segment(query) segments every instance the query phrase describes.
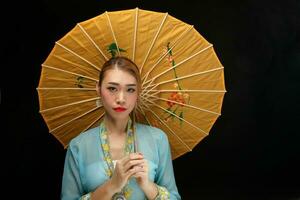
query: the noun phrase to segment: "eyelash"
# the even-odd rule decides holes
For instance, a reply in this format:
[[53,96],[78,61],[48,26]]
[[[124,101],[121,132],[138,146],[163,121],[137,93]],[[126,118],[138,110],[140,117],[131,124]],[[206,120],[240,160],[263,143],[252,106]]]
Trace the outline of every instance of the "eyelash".
[[[108,87],[107,89],[112,92],[116,92],[117,88],[113,87]],[[127,91],[131,93],[135,93],[133,92],[137,91],[133,88],[128,88]]]
[[127,91],[131,93],[134,93],[136,90],[133,88],[129,88]]
[[107,89],[112,92],[115,92],[116,90],[116,88],[114,87],[108,87]]

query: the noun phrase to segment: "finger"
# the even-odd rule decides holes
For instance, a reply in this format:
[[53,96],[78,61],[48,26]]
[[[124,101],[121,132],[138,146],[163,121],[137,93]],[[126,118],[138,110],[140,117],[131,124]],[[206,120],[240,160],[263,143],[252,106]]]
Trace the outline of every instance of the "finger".
[[130,169],[126,172],[126,177],[128,180],[130,176],[131,177],[135,174],[137,173],[144,172],[144,169],[140,167],[134,167]]
[[144,173],[139,172],[134,174],[130,177],[136,178],[140,178],[143,177]]
[[140,166],[144,168],[148,169],[148,161],[145,159],[141,160],[143,161],[137,166]]
[[124,171],[124,167],[121,161],[122,160],[117,160],[116,163],[115,170],[120,171],[118,172],[123,172]]
[[145,169],[141,168],[140,169],[136,169],[135,171],[136,172],[132,174],[132,177],[138,177],[146,175],[148,173]]
[[143,165],[143,169],[144,167],[147,171],[149,167],[148,165],[148,161],[146,159]]
[[143,155],[142,155],[138,153],[132,153],[122,159],[120,160],[123,165],[124,165],[131,160],[134,160],[143,159]]
[[142,160],[131,160],[127,162],[124,166],[124,170],[125,172],[132,168],[136,166],[143,166],[144,165],[144,161]]
[[133,174],[131,177],[134,178],[146,178],[147,177],[148,179],[148,172],[142,171],[143,172],[138,172]]

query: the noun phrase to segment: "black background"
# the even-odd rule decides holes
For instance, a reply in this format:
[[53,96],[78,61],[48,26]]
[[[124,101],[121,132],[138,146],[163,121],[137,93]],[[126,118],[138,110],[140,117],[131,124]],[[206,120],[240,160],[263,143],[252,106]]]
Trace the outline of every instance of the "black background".
[[226,92],[222,111],[222,115],[216,122],[209,135],[191,152],[173,161],[178,189],[183,199],[238,199],[300,199],[300,135],[298,118],[299,113],[300,59],[300,1],[292,0],[279,3],[271,1],[219,1],[215,0],[189,1],[161,1],[123,0],[119,1],[89,0],[41,0],[39,1],[10,1],[7,6],[2,6],[1,23],[2,38],[1,43],[1,111],[3,127],[1,132],[2,166],[6,167],[1,176],[7,179],[1,181],[7,188],[2,195],[10,195],[14,200],[18,197],[34,199],[59,199],[65,150],[54,137],[50,134],[39,112],[39,106],[36,88],[39,80],[41,66],[53,47],[54,43],[80,22],[107,11],[119,10],[138,7],[142,9],[166,12],[175,17],[194,26],[214,47],[217,54],[225,69]]

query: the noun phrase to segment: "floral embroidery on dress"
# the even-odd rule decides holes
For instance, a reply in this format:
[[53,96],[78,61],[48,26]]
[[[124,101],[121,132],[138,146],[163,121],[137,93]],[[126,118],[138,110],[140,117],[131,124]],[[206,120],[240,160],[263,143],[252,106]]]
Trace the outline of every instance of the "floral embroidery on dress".
[[78,200],[90,200],[91,198],[91,193],[89,193],[84,195]]
[[170,198],[170,194],[168,190],[164,187],[160,186],[157,185],[158,193],[157,198],[156,196],[155,200],[169,200]]
[[[105,170],[106,175],[110,178],[112,177],[114,166],[110,153],[109,143],[106,128],[103,121],[100,126],[100,131],[101,147],[103,151],[104,159],[107,164],[107,168]],[[127,134],[125,148],[125,154],[127,155],[134,152],[134,135],[131,126],[132,121],[129,119],[127,126]],[[132,188],[128,185],[128,182],[122,190],[126,199],[130,199],[129,198],[132,194]]]

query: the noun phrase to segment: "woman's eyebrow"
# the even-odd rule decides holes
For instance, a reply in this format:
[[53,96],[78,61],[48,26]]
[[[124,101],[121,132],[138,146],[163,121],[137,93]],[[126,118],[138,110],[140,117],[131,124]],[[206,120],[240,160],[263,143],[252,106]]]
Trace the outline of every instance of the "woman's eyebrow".
[[126,84],[126,86],[136,86],[136,84]]
[[117,85],[117,86],[121,84],[114,82],[108,82],[108,84]]
[[[108,84],[110,84],[114,85],[119,86],[120,84],[116,82],[108,82]],[[134,86],[138,85],[133,83],[131,84],[126,84],[126,86]]]

